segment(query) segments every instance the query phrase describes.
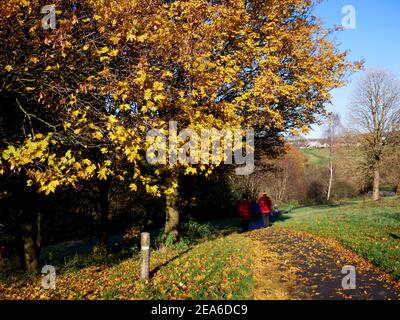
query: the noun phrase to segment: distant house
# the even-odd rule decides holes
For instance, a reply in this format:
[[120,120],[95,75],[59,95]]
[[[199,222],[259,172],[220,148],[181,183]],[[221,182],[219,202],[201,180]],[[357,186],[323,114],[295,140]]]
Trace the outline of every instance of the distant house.
[[295,146],[300,149],[304,149],[309,148],[307,149],[318,148],[316,149],[328,148],[329,146],[325,141],[325,139],[311,139],[313,140],[303,138],[301,139],[292,139],[288,141],[291,144]]
[[305,148],[315,148],[319,149],[323,148],[327,148],[329,146],[325,143],[321,143],[320,141],[308,141],[305,146],[307,147]]

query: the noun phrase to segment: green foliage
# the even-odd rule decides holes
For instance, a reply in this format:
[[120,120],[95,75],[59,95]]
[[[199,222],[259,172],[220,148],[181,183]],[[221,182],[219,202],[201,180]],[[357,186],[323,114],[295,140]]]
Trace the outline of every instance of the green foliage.
[[208,224],[202,224],[197,222],[193,220],[191,220],[188,222],[183,224],[182,227],[182,237],[184,241],[190,244],[191,244],[195,243],[201,239],[209,239],[213,237],[216,233],[216,229],[212,226]]
[[175,235],[169,234],[165,240],[164,238],[163,231],[160,231],[155,238],[154,243],[153,242],[154,247],[159,248],[164,245],[168,247],[175,248],[179,250],[186,250],[188,247],[203,241],[212,239],[218,235],[218,229],[209,224],[205,224],[199,223],[193,220],[188,221],[190,222],[182,223],[181,226],[181,231],[179,241],[176,241]]
[[297,200],[293,199],[291,200],[290,200],[286,203],[282,205],[283,210],[290,212],[296,208],[299,207],[299,202]]
[[175,245],[177,241],[175,240],[177,240],[175,235],[171,233],[170,235],[169,233],[165,240],[165,245],[170,247]]

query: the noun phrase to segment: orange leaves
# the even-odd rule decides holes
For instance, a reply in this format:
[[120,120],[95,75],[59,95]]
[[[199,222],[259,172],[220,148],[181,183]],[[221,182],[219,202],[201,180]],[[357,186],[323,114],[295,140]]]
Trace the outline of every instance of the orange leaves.
[[[252,126],[259,130],[281,131],[286,129],[301,130],[314,121],[314,115],[322,112],[329,90],[341,83],[342,75],[353,67],[345,61],[345,54],[338,53],[333,45],[321,37],[319,26],[302,12],[304,1],[292,0],[259,2],[256,14],[241,1],[210,2],[205,0],[163,2],[85,0],[74,12],[66,10],[60,11],[56,30],[42,36],[28,11],[39,9],[39,1],[12,1],[10,6],[0,5],[0,26],[10,38],[0,39],[4,45],[0,49],[0,73],[5,75],[5,86],[13,96],[21,94],[28,101],[39,101],[38,108],[33,108],[38,119],[49,117],[50,129],[58,128],[56,143],[52,144],[55,156],[48,154],[45,161],[39,157],[28,163],[38,180],[57,181],[52,185],[77,182],[81,179],[92,177],[102,179],[109,174],[120,176],[126,171],[122,164],[127,163],[135,168],[146,161],[144,156],[145,145],[143,137],[147,128],[162,128],[171,119],[188,128],[209,128],[228,129]],[[168,190],[165,181],[157,180],[159,190],[155,190],[154,173],[144,174],[138,168],[138,179],[145,183],[147,191],[158,194],[160,190]],[[212,174],[212,168],[194,168],[183,165],[179,169],[189,174]],[[62,160],[65,149],[78,150],[74,155],[77,164],[71,168],[67,161]],[[104,172],[102,162],[94,158],[95,151],[100,151],[102,158],[111,160],[110,172]],[[18,24],[26,25],[32,32],[28,39]],[[91,166],[83,166],[83,159],[91,158]],[[19,141],[15,146],[23,148],[28,141]],[[19,11],[17,20],[9,17]],[[44,133],[49,129],[35,126]]]
[[189,253],[184,255],[160,270],[155,276],[152,283],[153,289],[152,291],[155,296],[161,299],[220,299],[238,297],[243,294],[242,298],[248,293],[244,284],[245,279],[250,276],[246,266],[250,263],[249,258],[246,254],[242,254],[243,246],[248,245],[247,240],[236,236],[232,236],[226,238],[206,242],[194,247]]

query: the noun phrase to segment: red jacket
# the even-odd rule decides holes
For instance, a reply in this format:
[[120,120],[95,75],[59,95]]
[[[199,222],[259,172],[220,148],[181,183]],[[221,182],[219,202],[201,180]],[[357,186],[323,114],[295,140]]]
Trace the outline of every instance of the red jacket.
[[260,212],[266,214],[272,212],[272,203],[271,199],[267,196],[262,196],[259,200]]
[[250,220],[251,218],[251,204],[249,201],[241,200],[243,201],[239,201],[238,206],[239,216],[240,216],[242,220]]

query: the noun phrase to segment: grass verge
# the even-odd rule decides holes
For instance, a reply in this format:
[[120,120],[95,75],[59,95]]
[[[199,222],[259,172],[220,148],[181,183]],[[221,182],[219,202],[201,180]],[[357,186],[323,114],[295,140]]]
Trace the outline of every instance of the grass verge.
[[251,262],[252,252],[246,248],[251,247],[251,240],[237,233],[203,242],[190,247],[184,246],[165,247],[151,252],[151,268],[153,276],[149,281],[139,280],[140,264],[139,256],[132,257],[112,266],[103,264],[93,265],[79,269],[63,269],[57,275],[55,290],[41,290],[41,277],[37,276],[22,280],[9,281],[8,283],[0,282],[0,299],[251,299],[253,295],[253,280],[251,270]]

